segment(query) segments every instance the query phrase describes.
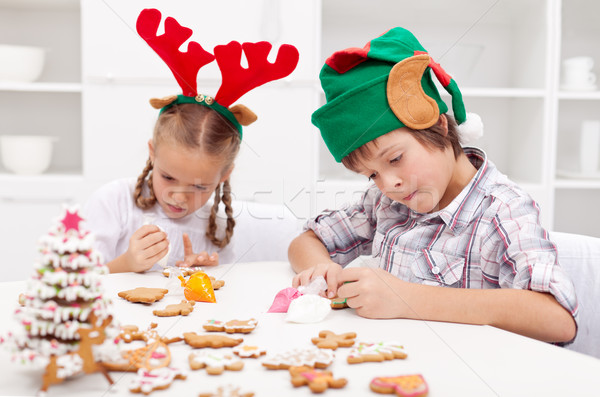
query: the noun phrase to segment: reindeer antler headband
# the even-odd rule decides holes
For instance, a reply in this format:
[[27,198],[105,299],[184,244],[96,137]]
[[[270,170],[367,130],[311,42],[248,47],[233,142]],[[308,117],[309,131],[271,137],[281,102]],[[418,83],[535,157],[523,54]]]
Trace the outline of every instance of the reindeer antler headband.
[[[286,77],[295,69],[299,58],[298,50],[292,45],[284,44],[279,48],[275,63],[270,63],[267,59],[272,46],[269,42],[243,43],[233,41],[226,45],[219,45],[214,48],[214,55],[206,51],[195,41],[189,41],[187,52],[179,51],[180,46],[192,36],[192,29],[181,26],[172,16],[165,19],[165,34],[158,36],[157,31],[163,15],[157,9],[144,9],[138,17],[136,26],[138,33],[163,60],[169,67],[182,90],[183,95],[175,95],[160,99],[150,99],[151,105],[162,112],[175,104],[186,103],[194,103],[212,108],[230,121],[242,136],[242,125],[247,126],[256,120],[256,115],[243,105],[230,106],[243,95],[253,89],[268,82]],[[196,80],[198,72],[201,68],[216,59],[222,75],[222,84],[214,98],[198,93]],[[242,51],[245,55],[248,63],[248,68],[243,68],[240,64]]]
[[312,114],[312,121],[319,129],[328,148],[338,162],[357,148],[391,131],[405,126],[417,130],[429,128],[437,122],[439,115],[448,111],[448,107],[441,98],[429,71],[432,70],[439,81],[452,98],[452,106],[462,142],[481,134],[483,128],[479,116],[471,113],[467,115],[458,85],[428,54],[410,31],[397,27],[372,40],[362,48],[350,48],[336,52],[328,58],[321,71],[320,80],[328,102]]

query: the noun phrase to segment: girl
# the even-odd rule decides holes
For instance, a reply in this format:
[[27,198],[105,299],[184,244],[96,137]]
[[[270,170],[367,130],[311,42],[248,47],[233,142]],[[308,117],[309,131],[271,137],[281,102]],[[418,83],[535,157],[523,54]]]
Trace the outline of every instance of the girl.
[[[137,21],[137,30],[140,35],[168,65],[184,94],[150,101],[152,106],[161,110],[154,129],[153,138],[148,142],[149,158],[143,171],[136,181],[126,179],[112,182],[98,190],[89,200],[84,210],[88,226],[95,235],[98,248],[103,255],[111,272],[146,271],[156,265],[214,265],[218,262],[232,262],[234,258],[230,243],[235,223],[232,213],[229,178],[232,173],[242,138],[242,125],[247,126],[257,119],[253,112],[242,105],[229,106],[245,93],[262,84],[287,76],[296,68],[298,53],[295,47],[285,44],[281,46],[274,64],[266,60],[272,45],[266,42],[240,44],[236,42],[214,47],[214,55],[204,50],[198,43],[190,41],[187,53],[178,49],[192,34],[191,30],[181,26],[172,18],[167,18],[164,25],[165,33],[158,37],[157,33],[162,16],[158,10],[146,9],[141,12]],[[223,76],[222,84],[215,98],[197,93],[196,79],[199,68],[216,59]],[[220,202],[224,203],[226,218],[217,216]],[[248,68],[241,67],[240,62],[243,50],[248,60]],[[214,201],[210,205],[209,200],[214,193]],[[208,252],[214,252],[209,258]]]

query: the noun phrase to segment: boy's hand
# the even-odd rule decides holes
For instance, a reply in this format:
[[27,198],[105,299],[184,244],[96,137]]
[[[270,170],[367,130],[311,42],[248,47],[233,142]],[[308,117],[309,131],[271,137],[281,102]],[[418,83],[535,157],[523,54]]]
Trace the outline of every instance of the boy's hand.
[[409,295],[412,290],[411,285],[380,268],[349,268],[341,270],[337,281],[344,284],[337,289],[338,297],[346,299],[349,307],[355,308],[358,315],[368,318],[419,318],[409,305]]
[[130,270],[136,272],[142,272],[149,269],[168,253],[169,242],[165,233],[160,230],[158,226],[154,225],[144,225],[133,233],[129,241],[129,246],[126,255]]
[[194,253],[191,241],[187,233],[183,233],[184,261],[178,261],[174,264],[181,267],[202,266],[214,266],[218,265],[218,253],[216,252],[209,256],[207,252],[202,252],[198,254]]
[[310,283],[310,281],[319,276],[323,276],[328,284],[327,293],[327,297],[332,298],[336,296],[339,283],[339,275],[343,268],[339,264],[332,262],[324,263],[318,264],[297,274],[292,281],[292,286],[296,288],[301,285],[306,285]]

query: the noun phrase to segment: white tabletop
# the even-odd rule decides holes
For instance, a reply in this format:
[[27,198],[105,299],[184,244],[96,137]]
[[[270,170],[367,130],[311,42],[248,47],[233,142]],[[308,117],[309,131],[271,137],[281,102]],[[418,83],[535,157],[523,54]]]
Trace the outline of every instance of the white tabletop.
[[[234,334],[246,343],[265,348],[270,355],[296,348],[313,346],[310,340],[323,329],[339,333],[353,331],[358,334],[357,340],[366,342],[397,341],[405,346],[409,358],[378,363],[346,364],[348,348],[337,348],[334,362],[328,369],[333,371],[334,377],[346,377],[349,384],[343,389],[325,391],[330,396],[354,396],[377,395],[369,390],[369,382],[374,377],[421,373],[430,387],[429,396],[598,396],[600,388],[600,360],[491,327],[408,320],[370,320],[357,316],[352,309],[333,311],[319,324],[299,324],[286,322],[286,313],[266,313],[277,292],[290,285],[293,274],[289,264],[284,262],[262,262],[227,265],[204,269],[208,274],[225,281],[226,285],[216,292],[217,303],[197,303],[189,316],[158,318],[151,311],[179,301],[183,298],[182,289],[159,273],[107,275],[104,283],[107,295],[113,298],[115,316],[121,325],[133,324],[145,330],[151,322],[157,322],[159,334],[177,336],[189,331],[203,333],[202,324],[205,320],[258,319],[258,327],[249,335]],[[171,366],[188,370],[188,378],[184,381],[176,380],[168,390],[152,392],[156,396],[196,396],[201,392],[211,392],[221,385],[239,385],[242,392],[254,392],[256,396],[308,396],[312,394],[307,387],[293,388],[288,372],[283,370],[269,370],[261,365],[262,359],[244,359],[245,367],[241,372],[226,371],[220,376],[207,375],[204,370],[190,371],[186,358],[193,349],[181,342],[170,345],[173,360]],[[107,383],[101,374],[80,376],[50,387],[48,396],[134,396],[127,389],[134,374],[112,372],[116,385],[115,390],[107,394]],[[33,396],[40,389],[42,371],[29,369],[11,362],[8,354],[3,351],[0,355],[0,396]],[[0,282],[0,334],[18,326],[12,318],[19,292],[24,290],[25,282]],[[117,296],[117,292],[141,286],[150,287],[168,287],[170,291],[163,300],[147,306],[127,302]]]

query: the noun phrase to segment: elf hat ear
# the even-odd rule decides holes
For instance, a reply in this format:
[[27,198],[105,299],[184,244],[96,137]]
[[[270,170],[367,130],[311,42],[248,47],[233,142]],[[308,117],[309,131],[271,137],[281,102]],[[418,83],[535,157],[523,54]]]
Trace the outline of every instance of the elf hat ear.
[[238,104],[233,106],[228,109],[234,116],[239,123],[244,126],[248,126],[257,120],[257,115],[247,107],[241,104]]

